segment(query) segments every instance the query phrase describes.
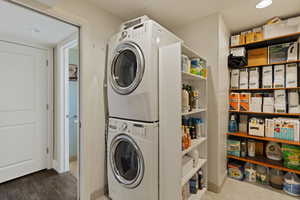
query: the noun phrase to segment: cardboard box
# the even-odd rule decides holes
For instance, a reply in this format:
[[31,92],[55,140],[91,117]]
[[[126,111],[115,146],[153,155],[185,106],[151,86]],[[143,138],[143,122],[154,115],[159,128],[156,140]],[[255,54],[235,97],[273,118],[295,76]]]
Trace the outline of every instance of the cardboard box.
[[286,91],[284,90],[275,90],[274,93],[275,104],[278,105],[284,105],[288,104],[286,102]]
[[300,113],[300,105],[289,105],[289,107],[288,112],[292,114],[295,113],[295,114]]
[[234,89],[238,89],[239,87],[239,82],[240,70],[238,69],[234,69],[232,70],[231,71],[231,88]]
[[229,97],[230,98],[229,100],[230,108],[228,109],[235,111],[239,111],[240,105],[240,94],[238,93],[231,93]]
[[240,69],[239,74],[240,72],[240,89],[247,89],[249,88],[248,81],[249,83],[248,70],[247,68],[243,69]]
[[249,111],[250,98],[251,94],[249,93],[241,93],[240,96],[240,109],[238,110],[243,111]]
[[260,136],[264,137],[265,135],[265,123],[263,119],[255,118],[251,118],[249,121],[249,135]]
[[290,63],[292,64],[287,64],[286,67],[286,87],[298,87],[298,64],[296,63]]
[[285,104],[275,104],[274,109],[276,114],[277,113],[287,113],[286,110],[287,105]]
[[274,68],[274,86],[272,87],[277,88],[281,88],[285,87],[285,65],[275,65]]
[[246,44],[246,36],[247,32],[241,32],[240,39],[240,45]]
[[255,155],[258,156],[264,156],[264,143],[262,142],[256,141],[255,146]]
[[274,137],[274,123],[275,123],[273,119],[265,119],[266,128],[265,133],[266,137],[272,137],[270,138]]
[[258,48],[256,49],[248,50],[248,64],[249,66],[262,65],[268,64],[268,48]]
[[264,103],[263,108],[263,112],[266,113],[274,113],[274,105],[265,105]]
[[250,107],[249,105],[250,109],[250,111],[253,112],[262,112],[262,104],[254,104],[250,103]]
[[240,35],[233,35],[235,36],[231,36],[231,46],[236,46],[240,44]]
[[238,140],[233,140],[229,139],[228,141],[227,139],[227,153],[230,155],[232,155],[240,157],[240,151],[241,149],[240,145],[240,141]]
[[252,30],[254,34],[254,41],[257,42],[255,41],[260,41],[264,39],[263,32],[263,28],[261,27],[257,27],[259,28],[255,28]]
[[293,42],[295,43],[290,43],[290,45],[288,51],[287,60],[289,61],[293,61],[298,60],[298,42]]
[[288,104],[291,106],[295,106],[299,105],[299,91],[297,90],[292,90],[288,91]]
[[290,45],[290,43],[283,43],[285,44],[281,44],[269,46],[269,63],[274,63],[283,62],[287,61],[288,56],[288,52]]
[[250,68],[248,69],[249,73],[249,88],[252,89],[258,89],[259,87],[259,76],[260,78],[259,68]]
[[246,35],[246,44],[254,42],[254,32],[250,31],[248,31]]
[[265,66],[264,68],[263,66],[262,75],[263,78],[262,83],[262,87],[265,88],[272,88],[273,86],[273,67],[271,66]]
[[236,57],[246,57],[246,51],[245,47],[240,47],[236,48],[232,48],[230,51],[231,54]]

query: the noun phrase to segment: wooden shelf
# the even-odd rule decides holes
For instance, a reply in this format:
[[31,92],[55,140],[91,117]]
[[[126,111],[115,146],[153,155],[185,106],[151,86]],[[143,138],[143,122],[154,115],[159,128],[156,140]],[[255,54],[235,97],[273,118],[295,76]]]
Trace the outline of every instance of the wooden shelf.
[[265,88],[249,89],[230,89],[230,91],[267,91],[282,90],[287,90],[300,89],[300,87],[292,87],[288,88]]
[[266,115],[281,116],[299,117],[300,117],[300,113],[294,113],[296,114],[292,113],[274,113],[258,112],[242,111],[237,111],[229,110],[230,113],[246,114],[253,115]]
[[295,60],[293,61],[286,61],[273,63],[261,65],[253,65],[245,66],[246,68],[257,67],[271,66],[274,65],[288,64],[293,63],[299,63],[300,61],[300,60]]
[[199,113],[204,112],[207,110],[205,109],[195,109],[191,111],[186,113],[182,113],[182,116],[190,115]]
[[186,72],[182,72],[182,78],[185,80],[205,80],[207,79],[201,76]]
[[199,159],[199,161],[198,165],[191,170],[188,174],[185,175],[184,174],[181,182],[181,186],[184,186],[198,171],[203,167],[207,160],[205,159]]
[[227,158],[232,159],[238,160],[250,163],[267,167],[277,169],[288,172],[297,173],[295,174],[300,174],[300,172],[299,170],[289,169],[283,166],[283,165],[281,161],[276,161],[261,157],[249,158],[251,157],[240,157],[229,155],[227,155]]
[[182,152],[182,154],[183,156],[188,153],[195,149],[197,147],[201,144],[207,140],[205,137],[201,138],[192,140],[192,143],[190,147]]
[[255,136],[249,135],[246,133],[227,133],[227,135],[232,136],[247,138],[252,139],[267,141],[275,142],[280,143],[288,144],[293,145],[300,146],[300,142],[294,141],[284,140],[276,138],[264,137]]
[[258,41],[246,44],[240,45],[231,46],[230,48],[242,47],[246,47],[247,49],[256,48],[265,47],[270,45],[274,45],[277,44],[290,42],[295,41],[297,41],[299,36],[300,36],[300,32],[296,32],[291,34],[280,36],[267,39],[261,40],[263,41]]

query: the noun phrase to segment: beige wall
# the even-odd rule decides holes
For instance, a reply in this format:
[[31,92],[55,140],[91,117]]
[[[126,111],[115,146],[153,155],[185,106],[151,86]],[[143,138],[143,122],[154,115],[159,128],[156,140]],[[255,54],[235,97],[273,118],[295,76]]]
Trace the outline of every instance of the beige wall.
[[210,68],[209,75],[209,87],[208,85],[209,92],[208,96],[209,100],[208,107],[208,154],[208,167],[209,171],[208,176],[210,188],[211,190],[216,191],[218,187],[220,187],[226,175],[226,150],[225,152],[226,140],[225,133],[227,129],[227,98],[228,94],[226,89],[228,84],[227,67],[227,54],[229,46],[227,41],[229,37],[229,33],[223,20],[221,14],[214,14],[201,19],[200,19],[181,27],[178,27],[173,30],[179,37],[183,39],[186,44],[197,51],[199,54],[207,59]]
[[83,147],[82,145],[83,158],[82,162],[84,171],[82,172],[84,179],[82,180],[83,188],[83,192],[80,199],[86,200],[90,199],[90,195],[94,192],[103,189],[106,183],[105,178],[105,167],[104,163],[105,155],[105,138],[104,134],[105,122],[102,84],[104,77],[106,42],[109,37],[118,30],[121,20],[113,16],[95,5],[90,3],[86,0],[61,0],[54,8],[49,8],[40,5],[31,0],[14,0],[49,13],[56,16],[61,17],[78,24],[82,25],[81,46],[81,102],[81,113],[82,123]]

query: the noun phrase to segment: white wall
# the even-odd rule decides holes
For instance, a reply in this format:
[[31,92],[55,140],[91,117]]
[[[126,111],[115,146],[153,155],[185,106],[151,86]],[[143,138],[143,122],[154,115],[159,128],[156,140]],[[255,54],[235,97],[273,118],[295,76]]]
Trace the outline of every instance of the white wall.
[[173,30],[177,35],[183,39],[186,44],[197,51],[202,56],[206,58],[210,67],[209,76],[209,92],[208,96],[209,100],[208,107],[208,155],[208,167],[209,171],[208,175],[210,190],[217,191],[220,186],[221,186],[226,175],[226,152],[224,147],[226,146],[226,138],[225,134],[227,130],[227,102],[228,90],[226,89],[228,84],[227,59],[229,33],[223,20],[221,14],[214,14],[200,19],[181,27],[178,27]]
[[82,183],[84,187],[81,196],[81,200],[86,200],[90,199],[90,195],[95,192],[101,192],[106,183],[105,178],[106,175],[104,162],[105,158],[105,138],[104,134],[105,122],[102,84],[104,77],[105,58],[106,50],[106,43],[109,37],[118,30],[121,20],[91,3],[87,1],[77,0],[61,0],[54,8],[48,8],[37,3],[31,0],[14,0],[49,13],[58,17],[64,18],[77,24],[82,25],[81,40],[81,95],[81,110],[82,126],[83,144],[82,149],[84,157],[82,161],[84,167]]

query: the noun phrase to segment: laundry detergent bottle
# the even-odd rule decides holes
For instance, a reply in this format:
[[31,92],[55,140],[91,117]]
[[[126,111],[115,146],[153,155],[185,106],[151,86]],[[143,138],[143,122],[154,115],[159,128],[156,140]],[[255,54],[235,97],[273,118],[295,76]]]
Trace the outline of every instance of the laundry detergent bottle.
[[228,131],[230,132],[234,132],[232,133],[237,132],[238,132],[238,126],[235,115],[231,115],[231,118],[229,122]]

